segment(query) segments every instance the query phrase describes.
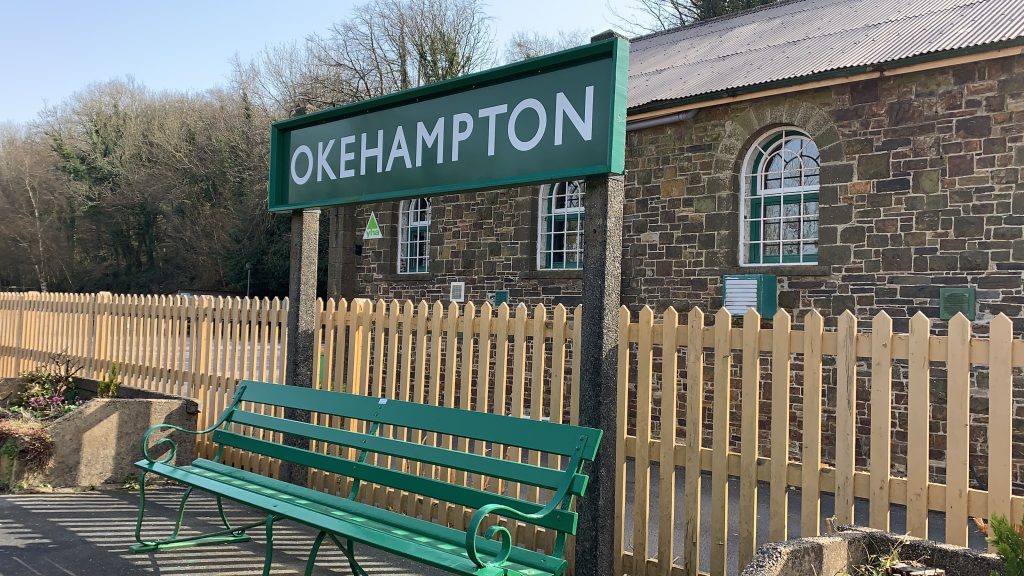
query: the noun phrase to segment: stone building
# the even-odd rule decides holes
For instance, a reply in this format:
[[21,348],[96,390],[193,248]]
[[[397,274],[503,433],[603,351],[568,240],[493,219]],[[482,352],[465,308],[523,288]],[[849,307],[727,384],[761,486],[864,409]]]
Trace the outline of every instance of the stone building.
[[[863,319],[883,309],[894,317],[898,331],[917,310],[939,320],[943,288],[961,288],[981,330],[991,316],[1002,311],[1024,324],[1024,188],[1021,184],[1024,143],[1024,5],[1015,0],[904,0],[895,4],[871,0],[796,0],[633,40],[631,47],[622,291],[624,305],[716,309],[722,305],[724,275],[768,275],[780,306],[797,314],[815,307],[829,318],[850,309]],[[466,300],[576,304],[580,293],[582,188],[573,182],[341,209],[332,214],[331,286],[335,295],[447,300],[452,282],[465,282]],[[384,239],[360,239],[371,212],[376,214]]]
[[[630,307],[718,310],[730,294],[744,296],[730,305],[738,315],[755,303],[769,313],[773,304],[794,313],[797,323],[814,307],[832,324],[847,309],[863,321],[883,310],[893,317],[896,331],[906,331],[909,318],[920,310],[932,319],[935,331],[945,331],[944,318],[961,309],[983,334],[991,317],[1001,312],[1013,318],[1018,337],[1024,330],[1024,6],[1019,0],[793,0],[631,41],[623,235],[622,302]],[[577,305],[581,290],[582,188],[575,182],[553,184],[332,210],[330,283],[334,296],[448,300],[454,283],[465,283],[465,300]],[[905,381],[895,367],[893,463],[899,469],[906,450]],[[984,406],[972,409],[972,453],[979,483],[985,478]],[[933,404],[933,449],[944,450],[944,405]],[[826,365],[826,429],[834,417],[833,375]],[[872,427],[866,402],[857,405],[861,444]],[[372,211],[385,237],[361,240]],[[1015,461],[1015,486],[1024,488],[1024,465]],[[982,374],[971,384],[980,398],[988,388]],[[796,406],[802,390],[798,371],[791,392]],[[1024,438],[1014,440],[1015,458],[1024,455]],[[800,413],[793,413],[794,440],[799,438]],[[944,387],[941,371],[934,371],[933,387]],[[762,288],[749,303],[752,285]]]

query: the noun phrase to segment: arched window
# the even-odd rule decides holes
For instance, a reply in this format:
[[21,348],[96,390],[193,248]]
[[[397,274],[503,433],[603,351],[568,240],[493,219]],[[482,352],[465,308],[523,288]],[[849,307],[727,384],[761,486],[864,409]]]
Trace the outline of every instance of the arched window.
[[571,181],[541,186],[538,226],[538,269],[550,270],[582,269],[583,248],[584,190],[584,181]]
[[428,272],[429,258],[429,241],[431,214],[431,202],[429,197],[400,201],[399,214],[398,243],[398,274],[424,273]]
[[819,210],[819,174],[820,158],[817,146],[807,135],[795,129],[787,128],[769,133],[751,149],[744,164],[742,184],[743,192],[741,233],[742,237],[741,258],[745,264],[804,264],[818,262]]

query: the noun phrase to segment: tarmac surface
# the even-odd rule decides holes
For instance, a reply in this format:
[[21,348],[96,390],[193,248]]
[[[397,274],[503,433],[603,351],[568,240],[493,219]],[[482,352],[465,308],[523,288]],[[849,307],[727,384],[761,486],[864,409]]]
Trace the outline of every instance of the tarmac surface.
[[[131,554],[138,500],[137,492],[122,489],[72,493],[0,495],[0,576],[124,576],[153,574],[191,576],[246,576],[262,574],[265,541],[261,528],[251,531],[252,542],[135,555]],[[304,574],[305,561],[316,533],[298,524],[283,522],[275,526],[274,576]],[[182,490],[176,487],[147,489],[147,506],[143,537],[147,539],[163,538],[171,532]],[[410,561],[365,547],[357,548],[357,558],[370,576],[437,576],[444,572],[429,569]],[[197,492],[189,502],[182,535],[192,535],[222,529],[213,498]],[[738,481],[730,482],[728,567],[730,574],[738,574]],[[343,554],[325,544],[318,558],[316,576],[351,574]],[[646,532],[652,557],[657,551],[659,495],[656,466],[652,471],[649,526]],[[678,470],[674,531],[676,563],[681,564],[684,513],[683,494],[684,471]],[[769,513],[767,486],[760,486],[758,501],[758,544],[766,542]],[[789,491],[789,537],[799,537],[800,513],[800,490]],[[226,505],[232,523],[258,522],[264,515],[238,504]],[[706,475],[702,488],[702,529],[709,530],[710,484]],[[902,533],[905,529],[905,509],[891,506],[891,532]],[[943,514],[933,513],[929,519],[930,538],[941,540],[944,532]],[[633,512],[627,508],[625,540],[626,550],[633,549]],[[867,525],[868,502],[856,502],[856,523]],[[825,494],[821,504],[821,523],[834,512],[831,497]],[[984,548],[984,537],[970,524],[970,547]],[[627,467],[627,502],[633,501],[633,465]],[[702,538],[701,567],[706,570],[709,552],[707,538]]]
[[[123,576],[146,575],[212,576],[246,576],[262,574],[265,540],[262,529],[252,530],[252,542],[160,552],[156,554],[130,554],[129,547],[133,545],[138,496],[136,492],[124,490],[104,490],[80,493],[0,495],[0,576]],[[305,562],[315,534],[305,527],[282,521],[275,525],[273,576],[304,574]],[[182,492],[180,488],[163,488],[147,492],[146,521],[143,538],[163,538],[170,533]],[[357,546],[357,558],[370,576],[433,576],[442,574],[400,558]],[[190,500],[182,535],[192,535],[222,529],[214,498],[196,492]],[[347,561],[341,553],[325,544],[318,557],[316,576],[351,574]],[[229,505],[226,510],[232,523],[257,522],[262,514],[238,505]]]

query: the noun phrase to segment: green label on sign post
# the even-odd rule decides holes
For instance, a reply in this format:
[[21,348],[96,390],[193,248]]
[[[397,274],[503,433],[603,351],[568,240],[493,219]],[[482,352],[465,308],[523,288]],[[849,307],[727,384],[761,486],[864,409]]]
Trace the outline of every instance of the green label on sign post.
[[271,131],[270,210],[280,210],[360,203],[520,185],[623,171],[628,41],[614,38],[563,52],[424,87],[275,123]]

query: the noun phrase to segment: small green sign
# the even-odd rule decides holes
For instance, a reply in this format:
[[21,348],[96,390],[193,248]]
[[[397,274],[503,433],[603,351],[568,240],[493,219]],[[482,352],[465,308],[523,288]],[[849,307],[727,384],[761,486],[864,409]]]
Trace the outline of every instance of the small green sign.
[[375,239],[382,239],[383,235],[376,218],[375,212],[371,212],[371,214],[366,227],[364,230],[363,237],[364,240]]
[[497,290],[494,294],[494,300],[493,304],[496,306],[500,306],[502,304],[508,304],[510,295],[508,290]]
[[624,156],[628,41],[612,38],[562,52],[423,87],[274,123],[271,130],[269,208],[273,210],[352,204],[514,186],[624,172]]

